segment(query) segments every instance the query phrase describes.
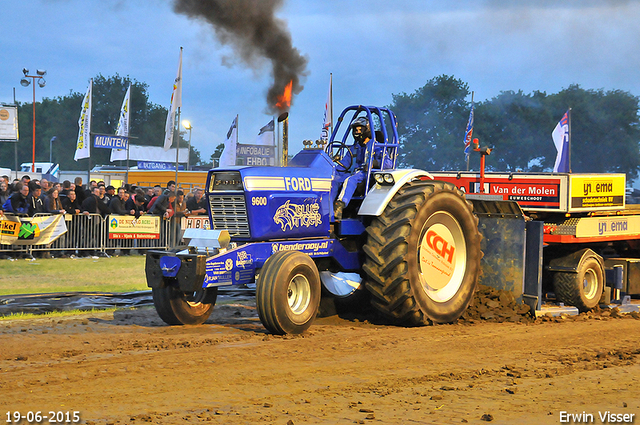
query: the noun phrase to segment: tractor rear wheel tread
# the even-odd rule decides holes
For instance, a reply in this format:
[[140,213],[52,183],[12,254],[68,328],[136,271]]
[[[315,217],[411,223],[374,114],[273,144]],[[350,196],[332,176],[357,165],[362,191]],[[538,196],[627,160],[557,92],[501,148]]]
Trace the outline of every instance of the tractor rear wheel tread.
[[[462,314],[470,302],[476,287],[482,253],[480,249],[481,237],[477,228],[479,219],[473,214],[471,203],[466,200],[463,193],[452,184],[436,181],[416,181],[405,184],[389,203],[381,216],[374,218],[367,230],[369,237],[364,251],[366,255],[364,270],[366,274],[365,286],[372,294],[371,302],[376,309],[396,321],[408,325],[422,325],[431,322],[447,322],[455,320]],[[434,225],[429,219],[438,213],[450,222],[456,223],[460,230],[456,232],[461,247],[466,247],[465,268],[462,277],[453,289],[455,293],[442,300],[433,299],[419,280],[426,277],[416,277],[420,271],[420,260],[416,254],[424,240],[425,232]],[[435,223],[441,228],[445,225]]]

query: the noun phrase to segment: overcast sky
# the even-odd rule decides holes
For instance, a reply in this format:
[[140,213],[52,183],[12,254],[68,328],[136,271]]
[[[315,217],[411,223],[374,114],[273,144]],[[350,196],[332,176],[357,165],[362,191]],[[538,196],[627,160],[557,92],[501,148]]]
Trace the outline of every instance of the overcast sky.
[[[490,99],[505,90],[544,91],[551,94],[576,83],[587,89],[621,89],[640,96],[640,2],[632,0],[456,0],[394,0],[342,1],[334,0],[286,1],[275,15],[287,23],[294,47],[308,58],[307,74],[302,81],[304,88],[294,99],[290,114],[290,153],[302,149],[302,140],[319,138],[330,76],[333,72],[334,118],[345,107],[352,104],[389,105],[393,94],[411,93],[436,75],[449,74],[466,81],[478,100]],[[252,144],[260,128],[272,118],[266,114],[266,93],[272,81],[269,64],[249,70],[235,55],[231,48],[220,44],[210,26],[174,12],[172,0],[2,0],[0,51],[0,103],[12,103],[14,86],[18,102],[32,102],[32,88],[19,86],[23,68],[47,70],[46,88],[36,88],[36,99],[86,91],[88,80],[98,74],[127,76],[147,84],[151,102],[169,107],[171,91],[178,64],[179,48],[183,46],[183,116],[193,124],[192,142],[206,160],[223,140],[235,115],[239,113],[239,142]]]

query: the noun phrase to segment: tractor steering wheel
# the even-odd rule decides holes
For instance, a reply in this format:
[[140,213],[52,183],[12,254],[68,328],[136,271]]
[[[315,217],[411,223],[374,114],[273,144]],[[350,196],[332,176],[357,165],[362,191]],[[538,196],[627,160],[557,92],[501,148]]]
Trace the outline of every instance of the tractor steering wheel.
[[[330,156],[333,161],[336,165],[336,171],[341,172],[346,172],[350,169],[353,162],[353,155],[347,145],[339,141],[332,141],[327,147],[327,152]],[[347,156],[347,152],[349,152],[348,159],[348,165],[344,161]]]

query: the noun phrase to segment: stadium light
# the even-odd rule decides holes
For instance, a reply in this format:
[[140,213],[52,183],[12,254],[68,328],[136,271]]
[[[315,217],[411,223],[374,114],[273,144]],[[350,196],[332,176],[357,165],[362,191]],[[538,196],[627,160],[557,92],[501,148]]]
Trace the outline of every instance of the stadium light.
[[29,71],[27,68],[23,68],[24,78],[21,79],[20,84],[24,87],[28,87],[32,81],[29,81],[28,78],[33,78],[33,128],[32,133],[33,137],[32,142],[32,167],[31,172],[35,172],[35,137],[36,131],[35,98],[35,94],[36,78],[38,81],[38,86],[42,88],[45,87],[46,83],[45,79],[43,78],[46,74],[46,70],[42,70],[38,69],[36,72],[37,75],[29,75]]

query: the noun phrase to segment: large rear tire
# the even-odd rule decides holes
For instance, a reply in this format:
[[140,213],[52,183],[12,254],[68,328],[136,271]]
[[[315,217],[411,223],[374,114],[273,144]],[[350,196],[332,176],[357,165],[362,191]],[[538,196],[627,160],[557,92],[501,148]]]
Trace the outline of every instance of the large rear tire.
[[153,288],[152,293],[155,308],[158,314],[163,321],[170,325],[198,325],[204,323],[210,315],[216,302],[217,296],[217,287],[210,288],[190,293],[183,292],[175,285],[168,285],[162,288]]
[[256,301],[259,317],[262,323],[268,331],[274,334],[299,334],[309,328],[315,318],[320,304],[321,286],[319,272],[313,260],[306,254],[296,251],[284,251],[275,254],[268,258],[263,267],[256,283]]
[[472,211],[472,205],[465,200],[463,193],[450,183],[435,181],[416,181],[405,184],[389,203],[381,216],[375,218],[367,229],[368,239],[364,247],[366,258],[363,268],[367,275],[365,285],[372,295],[372,305],[388,317],[400,323],[414,326],[430,323],[447,323],[457,320],[469,305],[476,288],[482,254],[480,247],[481,236],[478,230],[478,220]]
[[554,273],[554,286],[557,299],[564,304],[577,307],[580,312],[585,312],[590,310],[597,306],[604,290],[604,271],[598,259],[592,256],[586,256],[579,264],[577,268],[577,273],[559,272]]

